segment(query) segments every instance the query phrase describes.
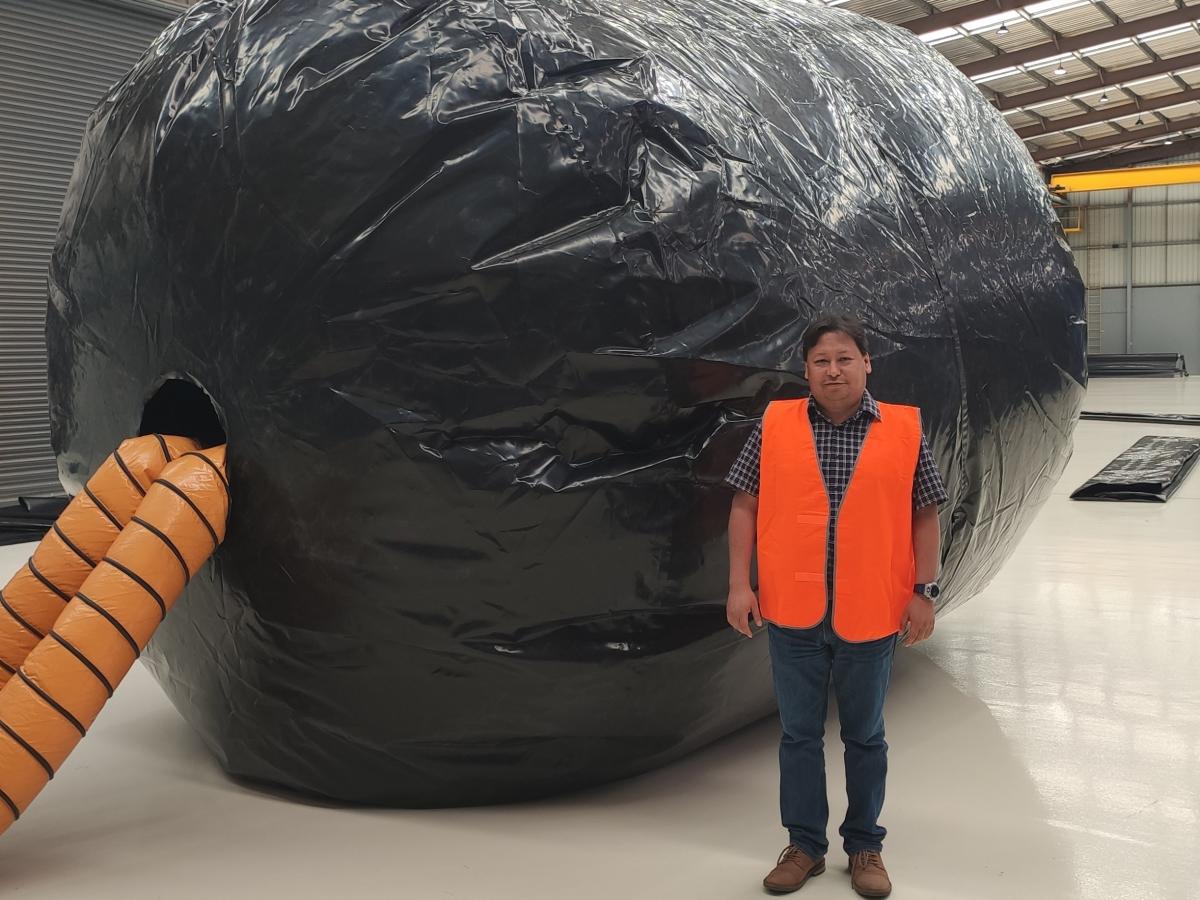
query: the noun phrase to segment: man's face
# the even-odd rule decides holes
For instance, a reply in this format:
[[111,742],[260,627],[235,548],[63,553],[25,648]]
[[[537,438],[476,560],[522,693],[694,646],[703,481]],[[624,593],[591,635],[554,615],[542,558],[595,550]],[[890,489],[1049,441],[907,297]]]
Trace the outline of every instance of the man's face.
[[836,409],[858,404],[865,390],[867,375],[872,371],[869,355],[861,352],[851,337],[841,332],[829,332],[824,334],[808,354],[805,363],[805,376],[809,383],[813,398],[822,407]]

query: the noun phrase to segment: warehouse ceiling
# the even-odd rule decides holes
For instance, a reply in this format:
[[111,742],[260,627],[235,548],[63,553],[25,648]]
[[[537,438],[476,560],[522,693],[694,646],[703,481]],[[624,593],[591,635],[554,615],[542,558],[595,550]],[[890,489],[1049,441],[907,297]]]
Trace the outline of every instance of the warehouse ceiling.
[[[975,83],[1026,143],[1034,160],[1054,173],[1125,166],[1200,152],[1200,0],[927,0],[808,0],[870,16],[908,29],[935,48]],[[165,8],[189,6],[194,0],[108,0],[114,2]]]
[[935,48],[974,81],[1026,143],[1035,161],[1055,172],[1124,166],[1200,151],[1200,0],[1043,0],[1034,3],[1009,0],[815,0],[905,27]]

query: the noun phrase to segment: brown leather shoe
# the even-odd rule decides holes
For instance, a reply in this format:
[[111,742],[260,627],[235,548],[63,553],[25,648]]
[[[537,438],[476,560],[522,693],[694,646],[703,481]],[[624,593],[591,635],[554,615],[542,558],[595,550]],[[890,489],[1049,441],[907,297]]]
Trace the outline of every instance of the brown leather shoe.
[[870,898],[881,898],[889,896],[892,886],[880,853],[873,851],[859,851],[850,855],[850,869],[853,888],[860,896]]
[[799,890],[809,878],[822,874],[826,867],[824,858],[814,860],[795,845],[790,845],[782,851],[775,867],[762,882],[767,890],[777,893],[789,893]]

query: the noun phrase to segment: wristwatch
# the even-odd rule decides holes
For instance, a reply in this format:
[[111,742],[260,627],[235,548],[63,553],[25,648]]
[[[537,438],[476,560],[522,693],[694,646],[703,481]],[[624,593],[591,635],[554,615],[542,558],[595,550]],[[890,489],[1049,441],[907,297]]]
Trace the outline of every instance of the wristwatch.
[[921,595],[930,600],[936,600],[940,594],[940,588],[936,581],[928,583],[918,583],[914,585],[914,592]]

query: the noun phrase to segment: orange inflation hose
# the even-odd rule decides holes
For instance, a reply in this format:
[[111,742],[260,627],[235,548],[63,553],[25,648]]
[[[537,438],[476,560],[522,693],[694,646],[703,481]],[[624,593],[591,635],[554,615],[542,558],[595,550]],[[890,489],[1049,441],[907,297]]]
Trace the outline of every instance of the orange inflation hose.
[[[51,778],[84,735],[186,585],[224,538],[229,502],[224,446],[198,451],[186,439],[166,438],[161,445],[151,437],[159,452],[157,465],[125,442],[111,460],[126,487],[99,478],[112,475],[107,462],[90,482],[78,509],[74,500],[59,520],[71,518],[66,540],[54,531],[46,536],[55,555],[62,550],[75,555],[80,565],[48,553],[39,561],[45,541],[32,561],[53,590],[27,565],[5,590],[6,602],[25,623],[17,622],[20,632],[36,637],[30,651],[28,637],[16,642],[7,621],[0,632],[0,650],[5,656],[7,682],[0,692],[0,833],[8,829]],[[26,593],[30,576],[40,589]],[[108,520],[109,528],[102,527],[96,515]],[[76,555],[68,543],[74,543],[82,553]],[[63,608],[62,593],[72,598]],[[41,568],[52,570],[57,582]],[[113,519],[123,524],[118,533]]]
[[195,442],[186,438],[150,435],[124,441],[88,482],[83,492],[75,497],[36,549],[32,557],[0,592],[0,687],[7,683],[39,640],[44,636],[128,522],[164,465],[186,453],[199,449]]

